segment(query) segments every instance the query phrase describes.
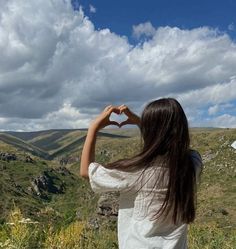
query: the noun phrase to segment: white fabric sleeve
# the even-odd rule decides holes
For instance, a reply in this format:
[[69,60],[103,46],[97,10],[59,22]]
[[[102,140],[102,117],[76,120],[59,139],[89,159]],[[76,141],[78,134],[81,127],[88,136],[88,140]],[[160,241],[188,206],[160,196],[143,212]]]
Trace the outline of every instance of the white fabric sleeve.
[[127,177],[125,172],[115,169],[110,169],[106,168],[98,163],[94,162],[90,164],[88,170],[89,175],[89,179],[92,190],[97,193],[112,192],[117,191],[121,191],[125,189],[129,186],[128,177]]

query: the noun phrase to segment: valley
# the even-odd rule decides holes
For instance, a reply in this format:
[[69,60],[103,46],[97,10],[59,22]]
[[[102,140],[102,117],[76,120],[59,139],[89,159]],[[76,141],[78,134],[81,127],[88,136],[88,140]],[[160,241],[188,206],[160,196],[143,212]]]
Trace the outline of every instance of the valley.
[[[86,129],[77,130],[53,130],[34,132],[0,132],[0,248],[6,248],[6,241],[11,242],[16,238],[8,224],[15,217],[13,214],[18,212],[18,217],[23,217],[39,223],[25,225],[19,230],[26,229],[25,233],[34,226],[35,231],[30,239],[23,240],[26,246],[21,248],[56,248],[56,239],[62,243],[74,243],[61,248],[117,248],[116,225],[117,208],[116,203],[117,196],[98,196],[92,192],[87,181],[79,177],[79,163],[84,140],[86,135]],[[190,248],[198,249],[207,248],[236,248],[236,150],[230,146],[236,139],[236,129],[191,128],[191,146],[200,152],[203,158],[204,166],[198,191],[197,216],[195,223],[190,226],[189,237]],[[139,137],[139,131],[135,129],[104,129],[98,135],[96,151],[96,160],[102,164],[123,158],[130,157],[139,151],[141,147],[141,141]],[[59,233],[67,230],[72,228],[71,233],[80,231],[81,235],[75,242],[70,236],[69,242]],[[47,232],[48,237],[42,232],[50,228],[51,234]],[[17,225],[22,226],[18,219]]]

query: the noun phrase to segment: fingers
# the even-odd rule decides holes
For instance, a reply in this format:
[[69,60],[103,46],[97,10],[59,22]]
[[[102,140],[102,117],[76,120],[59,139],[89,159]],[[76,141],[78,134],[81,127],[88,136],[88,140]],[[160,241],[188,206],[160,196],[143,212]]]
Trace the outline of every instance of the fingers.
[[124,104],[121,105],[117,108],[122,109],[127,109],[128,107]]
[[112,105],[109,105],[105,107],[104,110],[105,111],[109,111],[112,107]]
[[125,125],[132,124],[133,124],[131,120],[128,119],[124,121],[119,124],[119,127],[121,127]]
[[120,111],[118,107],[116,106],[109,105],[105,107],[103,111],[104,113],[108,113],[109,115],[113,112],[117,114],[120,114]]
[[111,108],[110,106],[108,110],[107,110],[109,113],[110,114],[113,112],[117,114],[120,114],[120,111],[118,107],[116,106],[111,106]]
[[114,125],[120,127],[120,124],[118,122],[114,121],[109,121],[109,124],[107,125]]
[[125,114],[130,113],[131,113],[131,112],[128,107],[124,104],[123,104],[119,106],[115,106],[109,105],[105,107],[104,112],[109,112],[111,114],[113,112],[117,114],[120,114],[124,112]]
[[126,113],[130,112],[128,107],[127,106],[123,104],[124,105],[122,105],[118,107],[120,111],[120,115],[122,113],[128,114]]

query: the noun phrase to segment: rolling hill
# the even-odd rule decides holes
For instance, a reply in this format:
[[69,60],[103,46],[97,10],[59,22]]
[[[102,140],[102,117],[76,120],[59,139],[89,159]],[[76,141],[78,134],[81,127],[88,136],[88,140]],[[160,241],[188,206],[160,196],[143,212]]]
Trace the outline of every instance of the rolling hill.
[[[30,133],[6,132],[0,132],[0,152],[16,155],[16,160],[5,161],[0,159],[0,244],[12,239],[8,234],[9,228],[6,224],[9,215],[15,206],[20,208],[24,216],[40,222],[42,227],[35,227],[35,236],[39,235],[35,241],[37,247],[27,247],[31,248],[47,248],[40,245],[45,239],[45,230],[48,224],[52,225],[56,232],[47,234],[47,238],[51,241],[57,236],[57,229],[61,228],[63,233],[62,240],[71,233],[66,230],[68,226],[79,220],[86,225],[83,235],[79,240],[85,243],[81,248],[87,249],[92,248],[106,249],[111,248],[117,248],[116,221],[113,217],[105,217],[97,214],[97,204],[100,197],[92,192],[88,182],[78,177],[79,167],[79,161],[72,161],[64,165],[60,165],[60,158],[80,158],[84,140],[86,135],[86,130],[50,130]],[[191,128],[191,147],[199,151],[203,158],[204,166],[198,191],[197,214],[195,222],[190,226],[189,235],[189,247],[195,249],[236,248],[236,165],[236,150],[230,146],[236,139],[236,129]],[[141,147],[141,141],[137,129],[107,129],[99,133],[96,148],[96,161],[104,164],[116,160],[129,157],[138,152]],[[112,202],[108,197],[104,208],[108,209]],[[30,152],[33,162],[25,160]],[[61,247],[65,249],[74,247]]]
[[[0,132],[0,140],[4,142],[31,154],[42,158],[47,160],[51,160],[55,158],[64,154],[69,154],[73,151],[77,149],[84,141],[86,137],[87,129],[78,129],[74,130],[72,129],[68,129],[58,130],[54,129],[50,130],[31,132],[11,132],[13,131],[5,132]],[[116,134],[116,132],[111,133],[105,132],[99,132],[97,137],[122,138],[127,138],[127,135]]]

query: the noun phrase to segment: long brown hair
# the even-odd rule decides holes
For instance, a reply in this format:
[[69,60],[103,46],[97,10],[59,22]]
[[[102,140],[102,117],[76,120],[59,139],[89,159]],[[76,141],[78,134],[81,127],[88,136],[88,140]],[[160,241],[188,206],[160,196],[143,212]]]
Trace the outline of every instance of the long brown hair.
[[165,158],[165,165],[168,169],[168,179],[167,190],[163,204],[156,214],[156,218],[163,214],[167,215],[171,209],[173,211],[172,220],[175,224],[179,219],[185,223],[189,223],[193,221],[195,217],[195,191],[196,179],[194,167],[190,154],[190,139],[187,118],[181,106],[178,101],[172,98],[163,98],[150,102],[144,109],[141,118],[141,126],[140,124],[141,135],[143,142],[143,147],[140,153],[129,159],[123,159],[106,165],[106,167],[129,171],[135,169],[142,168],[144,169],[142,173],[159,157]]

